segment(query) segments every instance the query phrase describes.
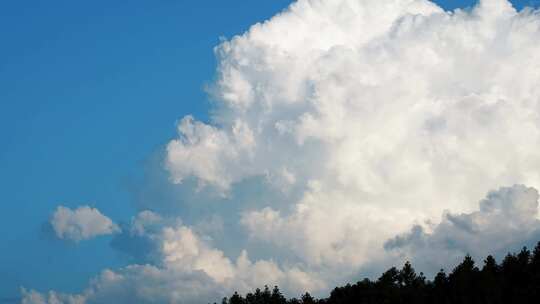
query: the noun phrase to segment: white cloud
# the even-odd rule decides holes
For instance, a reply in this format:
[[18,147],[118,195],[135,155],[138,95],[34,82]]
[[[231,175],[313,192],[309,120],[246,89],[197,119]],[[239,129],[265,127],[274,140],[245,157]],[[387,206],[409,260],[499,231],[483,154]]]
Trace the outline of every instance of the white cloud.
[[453,265],[467,253],[477,258],[482,258],[490,254],[494,254],[500,257],[504,255],[511,249],[515,251],[525,245],[534,245],[540,238],[540,221],[538,217],[539,208],[538,203],[538,191],[533,188],[528,188],[522,185],[517,185],[489,192],[486,198],[480,201],[479,210],[469,213],[455,214],[444,212],[441,223],[424,226],[415,225],[408,233],[394,237],[386,242],[385,246],[387,250],[395,252],[403,258],[412,260],[423,268],[434,273],[443,265]]
[[174,182],[181,183],[185,177],[192,175],[200,177],[201,187],[205,183],[210,183],[227,190],[232,182],[236,180],[244,173],[237,170],[249,171],[249,168],[236,168],[228,167],[227,163],[234,162],[240,158],[249,157],[254,144],[253,134],[250,128],[244,123],[240,121],[236,121],[232,126],[229,133],[224,132],[214,127],[196,121],[190,116],[186,116],[179,124],[178,129],[182,137],[169,143],[167,148],[168,154],[168,165],[171,171]]
[[[212,132],[198,132],[197,140],[192,140],[193,134],[181,123],[179,138],[168,145],[167,167],[176,182],[193,177],[226,193],[244,180],[257,176],[268,176],[268,187],[282,187],[286,197],[293,186],[293,194],[284,202],[267,201],[265,197],[253,197],[253,202],[266,201],[267,208],[243,210],[241,221],[253,241],[266,243],[290,258],[323,273],[326,280],[331,282],[354,272],[384,256],[383,242],[417,222],[436,219],[444,209],[470,213],[478,200],[488,191],[503,185],[520,183],[540,188],[540,159],[537,149],[540,138],[540,55],[540,17],[531,11],[517,12],[507,0],[483,0],[471,11],[446,12],[430,2],[418,0],[392,1],[369,0],[315,1],[297,1],[286,11],[219,46],[216,51],[219,57],[218,80],[212,92],[219,103],[208,125],[188,118],[189,124]],[[249,145],[243,145],[235,131],[239,123],[249,132]]]
[[325,286],[323,282],[295,266],[283,269],[271,260],[263,260],[251,261],[245,249],[234,261],[224,256],[223,252],[212,247],[209,240],[196,234],[191,227],[186,226],[178,219],[164,218],[150,211],[143,211],[132,220],[130,229],[126,229],[124,233],[133,237],[146,239],[154,245],[147,248],[130,248],[134,250],[149,250],[148,255],[153,258],[150,264],[141,265],[134,264],[118,270],[104,270],[99,276],[92,280],[88,288],[78,295],[60,294],[53,291],[43,294],[36,291],[23,289],[23,303],[41,303],[48,304],[65,303],[70,304],[89,303],[198,303],[218,301],[222,297],[236,291],[246,292],[264,285],[278,285],[283,287],[286,292],[298,294],[307,290],[318,290]]
[[223,293],[223,289],[202,273],[184,273],[171,269],[164,269],[150,265],[131,265],[116,271],[104,270],[100,275],[93,279],[87,289],[80,295],[59,294],[54,292],[43,294],[33,290],[29,291],[23,290],[23,304],[80,304],[123,303],[209,303],[213,301]]
[[[92,295],[137,297],[139,303],[149,302],[152,296],[170,303],[188,302],[219,286],[223,292],[260,285],[260,276],[295,290],[310,289],[321,292],[358,274],[360,270],[393,261],[395,253],[384,250],[384,241],[409,230],[414,223],[434,222],[445,209],[461,216],[447,215],[432,233],[423,225],[401,239],[436,238],[444,227],[461,222],[474,217],[473,223],[488,222],[482,228],[482,237],[502,234],[510,239],[524,230],[491,224],[497,211],[511,217],[513,225],[521,225],[520,218],[536,225],[534,216],[524,217],[534,209],[531,190],[509,189],[517,198],[504,197],[499,202],[492,196],[477,212],[475,203],[489,191],[502,185],[525,184],[540,190],[540,85],[540,16],[531,10],[516,12],[507,0],[482,0],[473,10],[446,12],[427,0],[300,0],[270,20],[253,26],[249,31],[217,46],[218,78],[211,92],[217,103],[207,124],[186,115],[178,124],[178,138],[167,144],[165,165],[174,183],[198,182],[196,192],[228,202],[236,213],[235,200],[226,200],[236,193],[243,193],[240,214],[222,212],[228,216],[239,216],[237,228],[223,224],[223,242],[232,242],[246,234],[249,238],[245,252],[231,254],[212,246],[212,242],[189,225],[153,213],[141,214],[123,235],[143,243],[146,264],[112,272],[123,279],[97,279]],[[274,197],[263,191],[242,191],[246,181],[262,177],[267,188],[282,192]],[[463,245],[472,240],[471,234],[464,234]],[[252,261],[247,258],[247,251],[256,253]],[[261,254],[256,247],[272,248]],[[183,289],[179,285],[197,287]],[[502,246],[515,245],[506,241]]]
[[[192,228],[185,225],[178,219],[170,219],[162,218],[161,223],[153,222],[154,229],[151,233],[146,227],[142,227],[143,234],[138,237],[147,238],[156,244],[151,249],[157,251],[152,255],[156,258],[154,264],[159,265],[164,269],[185,273],[200,272],[212,280],[215,284],[219,284],[231,292],[238,289],[246,291],[266,284],[271,285],[277,284],[285,286],[289,292],[300,292],[306,289],[310,290],[319,288],[322,283],[313,278],[307,279],[308,275],[297,267],[291,267],[287,270],[282,269],[272,260],[259,260],[252,262],[248,257],[247,251],[243,250],[236,260],[232,260],[225,256],[223,252],[211,246],[212,239],[206,236],[197,234]],[[291,281],[291,277],[303,275],[304,280],[296,283],[296,289],[287,284],[279,284]],[[142,211],[133,223],[140,224],[141,215],[148,216],[152,212]]]
[[[357,268],[381,254],[383,241],[414,223],[436,218],[444,208],[468,213],[483,194],[502,185],[521,183],[540,188],[540,158],[536,152],[540,136],[540,90],[537,84],[540,79],[540,17],[529,11],[517,13],[507,1],[484,0],[471,11],[445,12],[431,2],[418,0],[396,1],[313,1],[297,1],[286,11],[264,23],[255,25],[246,33],[222,44],[217,50],[220,61],[217,82],[213,90],[218,106],[209,125],[187,119],[194,128],[211,132],[196,132],[197,136],[181,122],[180,139],[169,143],[167,168],[178,183],[188,176],[227,192],[241,181],[256,176],[269,176],[269,186],[292,184],[300,196],[285,203],[268,201],[266,210],[244,210],[242,221],[252,238],[291,252],[307,265]],[[243,145],[234,130],[239,123],[249,132],[249,145]]]
[[81,296],[74,296],[70,295],[62,294],[52,291],[45,295],[38,292],[34,290],[27,290],[23,288],[21,291],[22,295],[22,299],[21,304],[85,304],[85,298]]
[[61,206],[59,206],[50,219],[50,224],[53,229],[56,236],[60,239],[68,240],[77,242],[83,240],[89,239],[103,235],[107,235],[119,232],[119,227],[109,218],[102,214],[97,209],[86,206],[81,206],[74,210]]

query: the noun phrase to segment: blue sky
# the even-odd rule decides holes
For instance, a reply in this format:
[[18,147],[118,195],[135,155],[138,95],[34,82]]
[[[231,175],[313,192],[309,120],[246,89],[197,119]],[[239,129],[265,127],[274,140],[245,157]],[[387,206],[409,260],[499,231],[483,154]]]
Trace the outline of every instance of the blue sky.
[[[22,3],[13,2],[0,4],[2,46],[0,53],[0,73],[2,110],[0,116],[2,147],[0,154],[2,194],[1,230],[10,232],[1,236],[0,295],[17,296],[19,285],[75,290],[81,288],[90,276],[106,266],[114,266],[121,263],[107,247],[90,243],[75,247],[64,246],[39,238],[40,226],[59,202],[67,205],[92,204],[116,219],[127,219],[133,214],[127,184],[133,175],[137,175],[145,158],[175,134],[175,122],[188,112],[201,119],[206,119],[208,103],[203,87],[213,78],[215,67],[213,49],[219,42],[219,36],[230,37],[247,29],[251,24],[269,17],[287,5],[287,1],[270,1],[263,3],[240,1],[233,3],[214,1],[164,1],[125,2],[95,1],[85,4],[68,1],[37,1]],[[54,270],[64,266],[72,275],[56,276]],[[90,260],[90,263],[79,263],[79,259]],[[105,239],[95,243],[107,243]]]
[[[130,185],[139,177],[147,159],[176,135],[175,124],[183,115],[192,114],[199,120],[207,121],[210,103],[203,87],[213,81],[216,65],[213,49],[223,37],[229,38],[246,30],[254,23],[267,19],[287,6],[290,1],[281,0],[263,1],[181,1],[169,0],[147,1],[92,1],[88,2],[60,0],[56,1],[3,1],[0,5],[0,141],[0,183],[1,187],[0,238],[0,299],[18,298],[19,286],[75,292],[84,287],[88,279],[104,268],[115,268],[128,263],[108,246],[109,238],[105,237],[74,245],[52,240],[41,232],[43,224],[58,204],[74,207],[83,204],[94,206],[118,222],[127,221],[135,212]],[[473,1],[441,1],[436,2],[448,9],[473,5]],[[513,1],[518,8],[536,1]],[[62,268],[62,276],[56,273]]]

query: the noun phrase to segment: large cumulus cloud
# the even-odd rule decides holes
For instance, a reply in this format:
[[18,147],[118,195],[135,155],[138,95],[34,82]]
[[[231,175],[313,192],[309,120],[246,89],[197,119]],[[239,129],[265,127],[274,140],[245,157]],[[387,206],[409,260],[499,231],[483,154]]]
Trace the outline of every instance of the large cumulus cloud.
[[242,180],[265,175],[268,187],[284,192],[285,198],[278,202],[255,196],[253,202],[264,201],[266,205],[249,208],[241,212],[241,222],[252,240],[271,244],[279,250],[291,253],[290,258],[308,267],[320,269],[328,279],[360,267],[383,255],[383,241],[416,223],[436,219],[444,208],[457,212],[471,212],[480,198],[490,190],[517,183],[539,187],[540,157],[536,150],[540,139],[539,116],[540,89],[537,84],[540,79],[540,17],[533,11],[518,12],[506,0],[485,0],[469,11],[445,12],[430,1],[297,1],[286,11],[267,22],[253,26],[246,34],[233,38],[217,48],[219,58],[218,79],[212,91],[218,102],[209,124],[186,117],[179,124],[179,138],[168,143],[166,164],[173,182],[182,183],[186,178],[195,177],[201,188],[213,189],[226,197]]
[[[223,220],[222,243],[196,227],[208,227],[199,211],[186,225],[156,214],[139,214],[131,226],[155,220],[155,230],[126,229],[115,246],[129,253],[135,243],[144,244],[145,254],[131,254],[138,263],[130,268],[109,273],[124,280],[96,279],[96,286],[119,286],[110,290],[137,290],[137,282],[149,281],[148,295],[160,288],[182,284],[213,287],[189,289],[185,292],[164,292],[163,302],[191,302],[193,292],[208,295],[207,290],[226,292],[265,283],[279,283],[320,292],[370,269],[378,271],[397,255],[389,248],[399,249],[399,254],[413,256],[422,251],[415,246],[417,239],[435,241],[445,228],[480,222],[494,223],[494,214],[511,213],[514,224],[535,223],[538,211],[533,202],[534,190],[518,186],[490,194],[478,212],[476,203],[489,191],[505,185],[523,184],[540,189],[540,86],[540,16],[533,10],[516,11],[507,0],[484,0],[471,10],[447,12],[428,0],[298,0],[282,13],[215,48],[218,59],[217,80],[210,90],[215,102],[208,123],[187,115],[178,124],[178,137],[166,146],[165,166],[171,182],[183,187],[181,193],[205,206],[206,216]],[[487,243],[499,234],[510,240],[524,231],[488,224],[481,226]],[[215,246],[242,238],[242,251],[234,255]],[[257,268],[276,276],[263,283],[240,275],[258,272]],[[437,223],[442,210],[451,210],[431,233],[424,222]],[[114,295],[105,288],[89,287],[91,294]],[[246,191],[252,180],[265,191]],[[262,257],[261,246],[266,246],[273,257]],[[465,252],[468,236],[464,236],[460,248]],[[140,295],[139,302],[149,301],[150,296]],[[217,203],[214,208],[202,197]],[[195,210],[198,205],[181,203]],[[437,254],[455,254],[441,249]],[[40,295],[27,290],[28,297]]]

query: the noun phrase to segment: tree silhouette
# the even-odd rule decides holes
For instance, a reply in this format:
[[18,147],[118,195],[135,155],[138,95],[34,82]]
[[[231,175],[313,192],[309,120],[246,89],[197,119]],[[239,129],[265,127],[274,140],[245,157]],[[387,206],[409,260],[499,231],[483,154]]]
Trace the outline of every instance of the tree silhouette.
[[303,304],[315,304],[317,301],[307,292],[301,297],[302,303]]
[[306,293],[298,299],[294,298],[289,300],[285,298],[277,286],[270,290],[267,286],[243,297],[236,292],[228,299],[224,298],[221,304],[371,304],[504,304],[524,304],[540,303],[540,241],[531,253],[525,246],[518,254],[509,253],[499,265],[493,256],[487,256],[480,271],[472,257],[468,255],[447,275],[442,268],[435,276],[432,281],[427,281],[422,273],[417,274],[410,262],[406,262],[400,270],[393,267],[384,272],[376,281],[365,279],[356,283],[334,288],[327,298],[317,299]]

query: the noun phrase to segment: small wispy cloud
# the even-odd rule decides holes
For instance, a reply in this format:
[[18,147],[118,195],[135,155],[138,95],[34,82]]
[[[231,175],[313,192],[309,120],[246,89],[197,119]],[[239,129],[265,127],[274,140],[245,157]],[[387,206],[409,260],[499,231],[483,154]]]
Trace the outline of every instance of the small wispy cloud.
[[78,242],[100,236],[113,234],[120,231],[120,227],[109,218],[101,213],[98,209],[87,206],[82,206],[73,210],[63,206],[59,206],[52,215],[49,221],[49,223],[55,235],[58,239]]

